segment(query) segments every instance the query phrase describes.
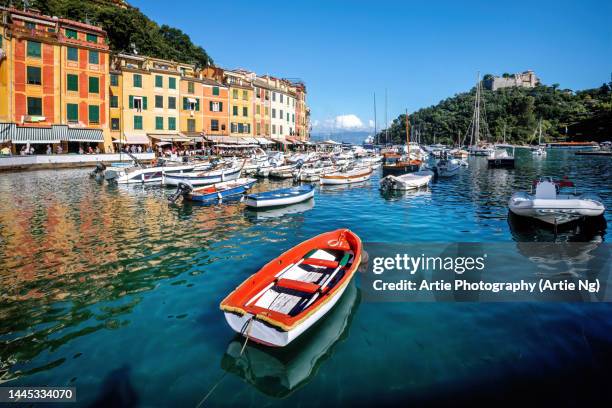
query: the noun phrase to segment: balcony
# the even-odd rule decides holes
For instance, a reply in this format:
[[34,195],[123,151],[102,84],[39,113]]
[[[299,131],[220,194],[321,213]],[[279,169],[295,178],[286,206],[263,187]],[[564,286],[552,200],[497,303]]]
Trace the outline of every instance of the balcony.
[[33,29],[23,26],[12,24],[9,27],[9,29],[15,37],[19,39],[24,38],[40,39],[53,40],[57,41],[59,36],[58,37],[58,33],[54,31],[52,32],[45,30],[37,29]]

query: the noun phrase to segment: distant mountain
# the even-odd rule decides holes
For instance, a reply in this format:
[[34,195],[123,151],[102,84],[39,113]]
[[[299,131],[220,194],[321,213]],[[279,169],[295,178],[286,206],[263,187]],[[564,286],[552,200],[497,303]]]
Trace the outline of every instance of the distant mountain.
[[373,135],[373,132],[361,131],[347,131],[343,132],[338,132],[334,133],[324,132],[311,132],[311,141],[322,141],[330,139],[339,142],[351,143],[352,144],[361,145],[368,136]]

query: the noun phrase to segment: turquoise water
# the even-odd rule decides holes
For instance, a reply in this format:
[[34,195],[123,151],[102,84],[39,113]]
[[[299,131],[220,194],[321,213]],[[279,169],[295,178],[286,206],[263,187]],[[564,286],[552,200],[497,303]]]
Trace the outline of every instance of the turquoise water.
[[[227,326],[217,306],[227,293],[270,259],[319,232],[349,226],[366,242],[460,242],[610,241],[612,222],[612,159],[575,156],[570,152],[552,151],[547,158],[532,158],[528,152],[518,152],[516,170],[487,170],[484,158],[470,158],[470,166],[453,179],[436,181],[428,191],[382,197],[377,188],[379,175],[363,185],[318,189],[314,202],[286,212],[252,213],[236,202],[212,206],[168,205],[165,198],[173,191],[147,186],[111,186],[90,180],[86,170],[41,171],[0,175],[0,282],[2,286],[0,312],[0,381],[3,385],[74,386],[81,405],[118,403],[134,406],[234,406],[327,406],[331,404],[392,404],[401,400],[422,403],[465,402],[512,392],[505,401],[520,397],[516,390],[538,389],[536,400],[554,401],[556,388],[566,389],[561,403],[609,400],[604,387],[612,364],[612,308],[609,304],[535,303],[491,304],[363,303],[358,285],[353,285],[327,319],[288,349],[273,351],[249,344],[239,357],[241,342]],[[509,223],[506,203],[513,191],[527,189],[536,175],[569,176],[582,191],[599,193],[608,209],[602,222],[585,230],[576,228],[554,234],[528,224]],[[262,181],[255,190],[286,186],[287,182]]]

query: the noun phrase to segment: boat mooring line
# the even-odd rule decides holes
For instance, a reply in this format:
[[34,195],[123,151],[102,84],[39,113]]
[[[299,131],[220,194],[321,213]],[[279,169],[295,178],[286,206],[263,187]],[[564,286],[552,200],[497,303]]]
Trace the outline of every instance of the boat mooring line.
[[[246,333],[244,342],[240,352],[240,356],[242,356],[248,342],[249,338],[250,331],[254,317],[253,316],[244,324],[240,334],[243,335]],[[202,405],[210,396],[222,381],[226,377],[227,371],[222,374],[222,375],[213,385],[206,395],[203,398],[195,407],[198,408],[202,406]]]

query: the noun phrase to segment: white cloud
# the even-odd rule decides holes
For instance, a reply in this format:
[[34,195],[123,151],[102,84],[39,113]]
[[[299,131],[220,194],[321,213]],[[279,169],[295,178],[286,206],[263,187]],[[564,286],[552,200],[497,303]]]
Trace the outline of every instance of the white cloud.
[[319,120],[313,120],[312,123],[313,130],[321,132],[334,132],[371,130],[374,126],[374,121],[370,119],[367,122],[367,126],[356,114],[346,114],[342,115],[339,115],[333,118],[329,118],[321,121]]

